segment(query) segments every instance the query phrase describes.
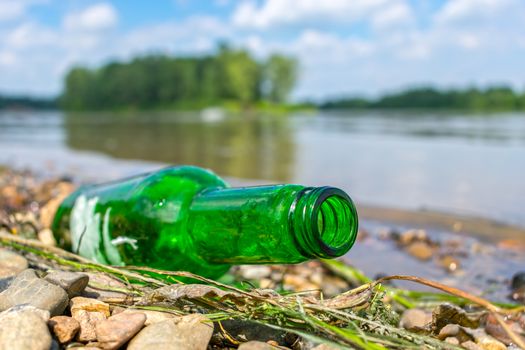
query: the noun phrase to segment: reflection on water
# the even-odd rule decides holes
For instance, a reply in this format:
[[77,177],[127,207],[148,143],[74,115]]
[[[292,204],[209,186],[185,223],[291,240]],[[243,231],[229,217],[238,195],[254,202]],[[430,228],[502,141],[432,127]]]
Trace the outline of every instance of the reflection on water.
[[66,140],[68,148],[101,152],[118,158],[151,160],[171,164],[191,164],[212,169],[218,173],[239,178],[254,179],[267,179],[279,181],[289,181],[294,160],[294,144],[290,129],[285,118],[252,118],[232,117],[224,119],[209,121],[197,115],[160,115],[124,116],[120,118],[112,118],[105,115],[67,115],[65,120]]
[[[337,112],[284,116],[226,116],[216,111],[203,114],[159,113],[135,114],[93,114],[77,115],[33,112],[19,113],[0,112],[0,162],[44,167],[51,159],[55,165],[73,164],[77,172],[83,174],[94,170],[101,179],[125,175],[165,164],[193,164],[213,169],[222,176],[266,181],[338,186],[346,190],[360,203],[412,209],[422,207],[464,214],[479,215],[525,226],[523,203],[525,190],[525,115],[513,114],[485,116],[471,115],[369,111],[365,112]],[[149,165],[138,160],[153,161]]]

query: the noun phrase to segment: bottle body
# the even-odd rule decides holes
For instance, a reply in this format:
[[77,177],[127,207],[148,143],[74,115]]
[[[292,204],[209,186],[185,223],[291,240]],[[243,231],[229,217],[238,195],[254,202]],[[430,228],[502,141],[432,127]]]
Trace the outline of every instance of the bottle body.
[[[224,274],[232,264],[261,263],[296,263],[324,254],[309,237],[309,233],[304,230],[315,221],[314,231],[329,225],[337,215],[333,206],[328,206],[323,215],[320,204],[318,212],[309,214],[310,203],[319,196],[311,194],[316,190],[297,185],[282,185],[239,188],[229,188],[227,184],[213,173],[196,167],[183,166],[164,169],[160,171],[110,183],[80,188],[63,202],[55,216],[53,230],[59,244],[83,256],[101,263],[116,265],[142,265],[165,270],[184,270],[214,278]],[[357,217],[353,205],[344,198],[345,208],[339,216],[339,224],[345,231],[339,249],[335,254],[342,255],[352,245],[357,229]],[[312,223],[304,225],[305,214]],[[347,195],[342,192],[331,197]],[[329,258],[335,252],[327,252]]]

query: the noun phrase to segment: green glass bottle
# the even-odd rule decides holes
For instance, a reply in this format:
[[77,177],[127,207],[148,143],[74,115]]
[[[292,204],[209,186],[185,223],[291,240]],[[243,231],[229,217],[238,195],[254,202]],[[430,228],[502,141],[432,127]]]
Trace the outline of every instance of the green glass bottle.
[[356,210],[349,196],[341,190],[333,187],[306,187],[298,185],[278,185],[232,188],[212,172],[197,167],[182,166],[168,168],[158,171],[104,184],[82,187],[63,201],[54,218],[53,228],[58,244],[96,262],[115,265],[140,265],[167,270],[184,270],[212,278],[222,276],[232,264],[295,263],[314,258],[331,258],[343,255],[350,249],[356,239],[358,223]]

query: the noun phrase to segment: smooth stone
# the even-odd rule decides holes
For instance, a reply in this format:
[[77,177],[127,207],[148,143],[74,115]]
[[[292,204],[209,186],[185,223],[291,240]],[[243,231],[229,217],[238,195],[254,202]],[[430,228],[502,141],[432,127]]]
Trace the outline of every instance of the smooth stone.
[[477,344],[470,340],[462,343],[461,342],[461,346],[465,349],[468,350],[482,350]]
[[98,322],[95,326],[97,339],[97,346],[103,349],[110,350],[118,349],[142,329],[146,320],[146,316],[142,313],[121,313],[110,317],[106,320]]
[[141,313],[145,315],[146,317],[145,326],[149,326],[149,325],[167,320],[167,319],[180,318],[180,316],[165,312],[151,310],[135,309],[129,308],[131,309],[126,309],[121,312],[121,313],[125,314],[136,313]]
[[242,344],[237,348],[240,350],[275,350],[280,348],[271,345],[265,342],[255,341],[250,341]]
[[525,271],[520,271],[522,272],[517,272],[512,278],[511,283],[511,287],[513,290],[516,289],[520,288],[525,287]]
[[442,328],[439,333],[438,337],[441,341],[442,340],[448,337],[452,337],[458,335],[460,331],[460,326],[456,324],[448,324]]
[[433,251],[432,247],[429,244],[423,241],[417,241],[410,244],[406,247],[406,251],[411,255],[416,258],[423,261],[429,260],[432,258],[434,249]]
[[109,304],[103,302],[95,299],[82,297],[73,297],[70,302],[70,308],[72,316],[75,317],[75,314],[80,310],[91,312],[99,312],[105,315],[106,318],[110,316],[110,309]]
[[49,320],[48,325],[55,335],[60,343],[66,343],[72,341],[80,329],[80,325],[78,321],[72,317],[64,316],[55,316]]
[[89,282],[87,286],[83,292],[82,291],[82,296],[90,298],[94,298],[103,301],[110,301],[116,299],[122,299],[128,296],[125,292],[121,292],[108,290],[104,290],[103,288],[111,287],[112,288],[121,288],[126,291],[127,286],[122,282],[108,276],[104,274],[98,273],[87,272],[85,273],[89,278]]
[[50,318],[50,312],[47,310],[40,309],[28,304],[20,304],[15,306],[14,306],[5,311],[4,312],[4,313],[15,312],[31,312],[38,315],[40,317],[41,317],[44,322],[47,322]]
[[159,322],[146,327],[137,334],[130,342],[127,349],[130,350],[155,350],[159,349],[172,350],[206,350],[213,332],[213,325],[205,316],[198,314],[193,314],[181,317],[176,323],[176,319]]
[[30,308],[25,307],[8,309],[0,314],[0,349],[21,350],[49,350],[52,345],[52,339],[46,322],[42,317],[41,313],[35,311]]
[[404,328],[408,330],[412,330],[412,331],[425,329],[432,321],[432,314],[423,310],[419,309],[407,309],[402,315],[400,322],[400,327]]
[[321,344],[311,349],[312,350],[339,350],[339,348],[337,348],[328,344]]
[[0,294],[0,311],[5,310],[13,306],[21,304],[28,304],[40,309],[48,310],[52,316],[61,315],[67,306],[69,300],[66,292],[61,288],[42,279],[38,278],[34,270],[27,269],[17,275],[8,288]]
[[28,268],[28,261],[22,256],[18,254],[6,249],[0,248],[0,280],[8,277],[12,277],[23,271]]
[[49,282],[59,286],[65,290],[70,298],[80,295],[83,292],[89,281],[89,277],[85,274],[65,271],[52,271],[43,278]]
[[77,340],[83,342],[89,342],[97,340],[96,331],[96,323],[102,321],[103,321],[107,318],[104,313],[100,312],[89,312],[85,310],[80,309],[75,312],[74,319],[77,320],[80,326],[80,330],[77,335]]

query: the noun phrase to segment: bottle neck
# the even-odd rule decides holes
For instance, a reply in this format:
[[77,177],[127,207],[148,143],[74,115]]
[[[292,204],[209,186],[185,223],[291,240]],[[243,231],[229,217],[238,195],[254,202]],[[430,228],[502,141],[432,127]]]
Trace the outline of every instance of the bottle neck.
[[215,263],[295,263],[314,258],[331,258],[343,255],[350,249],[356,239],[358,222],[356,210],[349,196],[341,190],[333,187],[306,187],[295,185],[276,185],[239,188],[216,189],[205,191],[195,197],[190,207],[190,214],[188,220],[189,229],[192,234],[195,248],[205,260]]

